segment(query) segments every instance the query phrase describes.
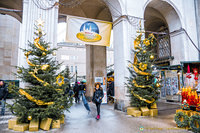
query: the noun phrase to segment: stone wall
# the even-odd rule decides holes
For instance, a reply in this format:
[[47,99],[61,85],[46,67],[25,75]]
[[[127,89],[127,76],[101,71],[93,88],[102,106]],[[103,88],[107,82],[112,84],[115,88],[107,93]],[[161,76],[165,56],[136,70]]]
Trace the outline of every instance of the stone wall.
[[19,39],[20,27],[20,23],[18,20],[11,16],[7,15],[2,15],[0,14],[0,52],[0,79],[9,80],[17,79],[13,76],[12,72],[16,72],[16,70],[14,66],[17,66],[18,58],[18,51]]

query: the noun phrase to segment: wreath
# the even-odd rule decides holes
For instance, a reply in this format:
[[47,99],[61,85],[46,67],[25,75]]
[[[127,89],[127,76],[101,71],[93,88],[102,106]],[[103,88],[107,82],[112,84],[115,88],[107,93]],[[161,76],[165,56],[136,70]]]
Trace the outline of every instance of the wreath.
[[[178,127],[185,127],[189,125],[189,117],[182,112],[178,112],[178,114],[177,112],[174,119]],[[180,118],[183,118],[183,121],[180,121]]]
[[[200,116],[196,115],[192,115],[194,116],[191,116],[189,120],[190,126],[193,132],[198,133],[200,132]],[[197,122],[199,126],[199,128],[197,128],[196,123]],[[196,121],[196,122],[195,123],[195,121]]]

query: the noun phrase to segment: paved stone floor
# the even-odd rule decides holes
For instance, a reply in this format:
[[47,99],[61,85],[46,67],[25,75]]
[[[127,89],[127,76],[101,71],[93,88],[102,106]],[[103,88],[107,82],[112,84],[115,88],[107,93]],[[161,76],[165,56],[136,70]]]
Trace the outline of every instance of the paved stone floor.
[[[88,114],[88,113],[82,104],[82,103],[79,104],[75,104],[71,107],[70,112],[66,112],[65,124],[62,125],[60,129],[53,129],[47,132],[58,133],[186,133],[190,132],[182,129],[176,128],[176,125],[173,119],[175,112],[176,109],[180,107],[180,106],[176,104],[168,103],[158,102],[159,114],[157,117],[134,117],[126,115],[126,113],[119,111],[114,110],[112,105],[102,105],[101,110],[101,117],[100,121],[95,119],[96,113],[96,108],[94,104],[90,103],[91,111],[92,112]],[[3,122],[5,123],[0,124],[0,133],[11,133],[16,131],[14,131],[8,130],[7,125],[7,123]],[[142,127],[145,129],[142,131],[140,131],[140,127]],[[44,131],[40,130],[39,133]],[[1,122],[1,118],[0,116],[0,120]]]

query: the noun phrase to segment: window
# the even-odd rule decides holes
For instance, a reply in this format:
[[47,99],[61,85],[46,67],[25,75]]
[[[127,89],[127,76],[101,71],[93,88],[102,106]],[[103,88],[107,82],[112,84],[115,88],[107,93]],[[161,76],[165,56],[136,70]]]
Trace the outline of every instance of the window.
[[73,72],[73,66],[71,66],[71,72]]
[[67,55],[61,55],[61,60],[69,60],[69,56]]
[[75,71],[77,71],[77,66],[75,66]]

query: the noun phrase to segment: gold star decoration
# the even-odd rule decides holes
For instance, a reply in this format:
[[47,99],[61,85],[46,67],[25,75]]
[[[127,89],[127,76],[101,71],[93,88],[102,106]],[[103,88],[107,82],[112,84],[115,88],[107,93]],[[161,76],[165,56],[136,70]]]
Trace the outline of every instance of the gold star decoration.
[[139,69],[141,69],[143,71],[147,69],[147,64],[143,63],[139,63]]
[[43,27],[44,26],[44,22],[41,18],[41,17],[37,20],[36,21],[38,26],[42,26]]
[[35,67],[34,69],[34,73],[37,74],[38,73],[38,69]]
[[149,46],[150,45],[150,41],[148,39],[144,39],[143,42],[146,46]]
[[64,77],[60,75],[59,74],[56,78],[56,83],[60,86],[62,86],[64,83]]

